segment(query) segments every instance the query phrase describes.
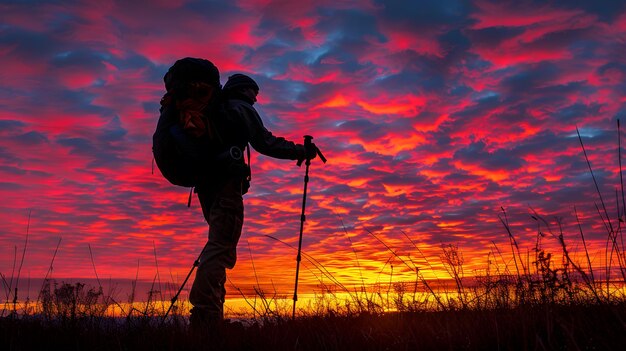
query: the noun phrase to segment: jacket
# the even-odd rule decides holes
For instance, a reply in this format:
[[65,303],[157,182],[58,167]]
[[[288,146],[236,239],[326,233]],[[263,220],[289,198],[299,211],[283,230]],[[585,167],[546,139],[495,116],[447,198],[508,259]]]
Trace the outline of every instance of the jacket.
[[[245,153],[245,147],[249,144],[257,151],[263,154],[274,158],[295,160],[304,158],[305,153],[303,144],[297,144],[282,137],[274,136],[264,125],[257,111],[247,99],[237,96],[230,96],[224,100],[225,118],[218,121],[216,126],[224,144],[236,146]],[[214,191],[225,184],[228,180],[239,177],[248,180],[251,173],[249,166],[245,164],[245,154],[239,161],[218,171],[208,172],[204,182],[196,186],[196,192]]]
[[242,99],[236,98],[231,98],[227,100],[226,107],[230,118],[238,124],[240,135],[234,138],[240,139],[239,143],[243,142],[243,146],[248,143],[257,151],[263,154],[274,158],[295,160],[304,157],[304,146],[287,140],[282,137],[276,137],[270,131],[266,129],[258,113],[250,103]]

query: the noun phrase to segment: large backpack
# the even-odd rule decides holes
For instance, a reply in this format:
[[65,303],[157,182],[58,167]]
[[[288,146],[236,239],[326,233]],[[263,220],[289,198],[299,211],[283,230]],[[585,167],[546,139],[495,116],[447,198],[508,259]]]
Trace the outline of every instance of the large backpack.
[[204,182],[231,176],[241,176],[249,181],[250,177],[249,165],[245,164],[242,150],[248,144],[234,139],[238,123],[232,123],[222,101],[218,70],[209,60],[193,58],[185,58],[177,61],[168,71],[164,77],[165,85],[167,92],[161,100],[161,112],[153,138],[153,155],[159,169],[165,178],[172,184],[187,187],[195,187]]
[[188,187],[195,187],[204,175],[209,160],[215,156],[215,150],[220,143],[219,137],[212,120],[220,109],[219,96],[221,87],[219,81],[219,71],[210,61],[196,58],[186,58],[176,61],[163,78],[167,92],[161,100],[160,116],[153,137],[153,155],[159,170],[171,184]]

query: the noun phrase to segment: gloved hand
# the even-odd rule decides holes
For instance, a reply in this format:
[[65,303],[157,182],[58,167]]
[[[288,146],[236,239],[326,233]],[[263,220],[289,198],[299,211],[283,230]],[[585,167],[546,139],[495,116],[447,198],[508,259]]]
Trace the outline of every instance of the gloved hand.
[[317,157],[317,153],[318,151],[317,147],[313,142],[312,144],[311,142],[310,147],[306,148],[305,146],[306,155],[305,158],[308,159],[313,159]]
[[304,160],[308,159],[311,160],[317,157],[317,150],[318,150],[315,144],[311,142],[311,146],[309,148],[305,148],[303,144],[298,144],[298,164],[301,164]]

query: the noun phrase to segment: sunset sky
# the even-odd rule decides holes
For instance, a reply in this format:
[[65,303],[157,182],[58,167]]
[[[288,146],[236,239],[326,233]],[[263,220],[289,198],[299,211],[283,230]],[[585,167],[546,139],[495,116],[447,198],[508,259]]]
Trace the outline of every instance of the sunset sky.
[[[508,237],[499,217],[504,207],[524,253],[534,245],[538,223],[531,218],[533,208],[556,227],[555,217],[562,218],[563,230],[574,251],[580,252],[575,207],[592,249],[593,264],[601,264],[606,235],[595,206],[599,200],[576,133],[578,126],[608,210],[617,225],[616,191],[619,187],[617,119],[626,122],[626,8],[623,1],[406,1],[288,0],[182,1],[1,1],[0,11],[0,273],[10,277],[16,252],[19,265],[28,226],[29,239],[21,276],[44,277],[57,244],[61,240],[52,277],[94,277],[89,245],[100,277],[153,279],[156,271],[154,250],[163,280],[185,276],[206,240],[207,230],[197,199],[187,208],[188,189],[170,185],[152,165],[151,140],[156,125],[165,72],[179,57],[206,57],[219,67],[223,84],[232,73],[247,73],[261,85],[257,109],[273,134],[299,142],[309,133],[328,159],[328,164],[312,162],[303,249],[343,284],[386,282],[393,268],[394,279],[414,279],[414,274],[369,232],[373,233],[404,259],[421,267],[426,278],[447,276],[440,263],[442,245],[457,245],[463,256],[467,276],[484,267],[495,245],[508,254]],[[238,287],[273,283],[285,293],[292,291],[296,251],[268,236],[297,247],[304,171],[292,161],[277,160],[252,152],[253,185],[244,199],[246,220],[239,248],[239,262],[228,278]],[[300,276],[305,283],[331,282],[305,259]],[[556,240],[547,235],[545,245],[556,245]]]

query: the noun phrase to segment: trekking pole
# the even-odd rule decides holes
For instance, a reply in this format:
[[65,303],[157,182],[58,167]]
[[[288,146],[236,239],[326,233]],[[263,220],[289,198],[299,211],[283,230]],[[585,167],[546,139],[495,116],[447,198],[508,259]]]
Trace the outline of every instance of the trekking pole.
[[175,296],[171,298],[171,303],[167,311],[163,317],[161,324],[163,324],[177,300],[180,294],[184,288],[188,280],[195,269],[195,268],[199,266],[201,257],[205,251],[208,245],[208,242],[207,242],[201,252],[197,259],[194,262],[192,267]]
[[[305,134],[304,139],[304,144],[306,159],[305,163],[306,167],[305,170],[304,185],[301,216],[300,223],[299,241],[298,245],[296,273],[295,278],[295,283],[293,299],[293,304],[292,319],[295,319],[296,303],[298,299],[297,294],[299,273],[299,269],[301,260],[301,253],[304,223],[306,219],[305,213],[307,189],[309,180],[309,168],[311,160],[308,156],[308,150],[313,147],[312,141],[313,137]],[[324,163],[327,161],[319,149],[315,147],[317,154]],[[303,160],[300,160],[296,165],[301,166]]]

